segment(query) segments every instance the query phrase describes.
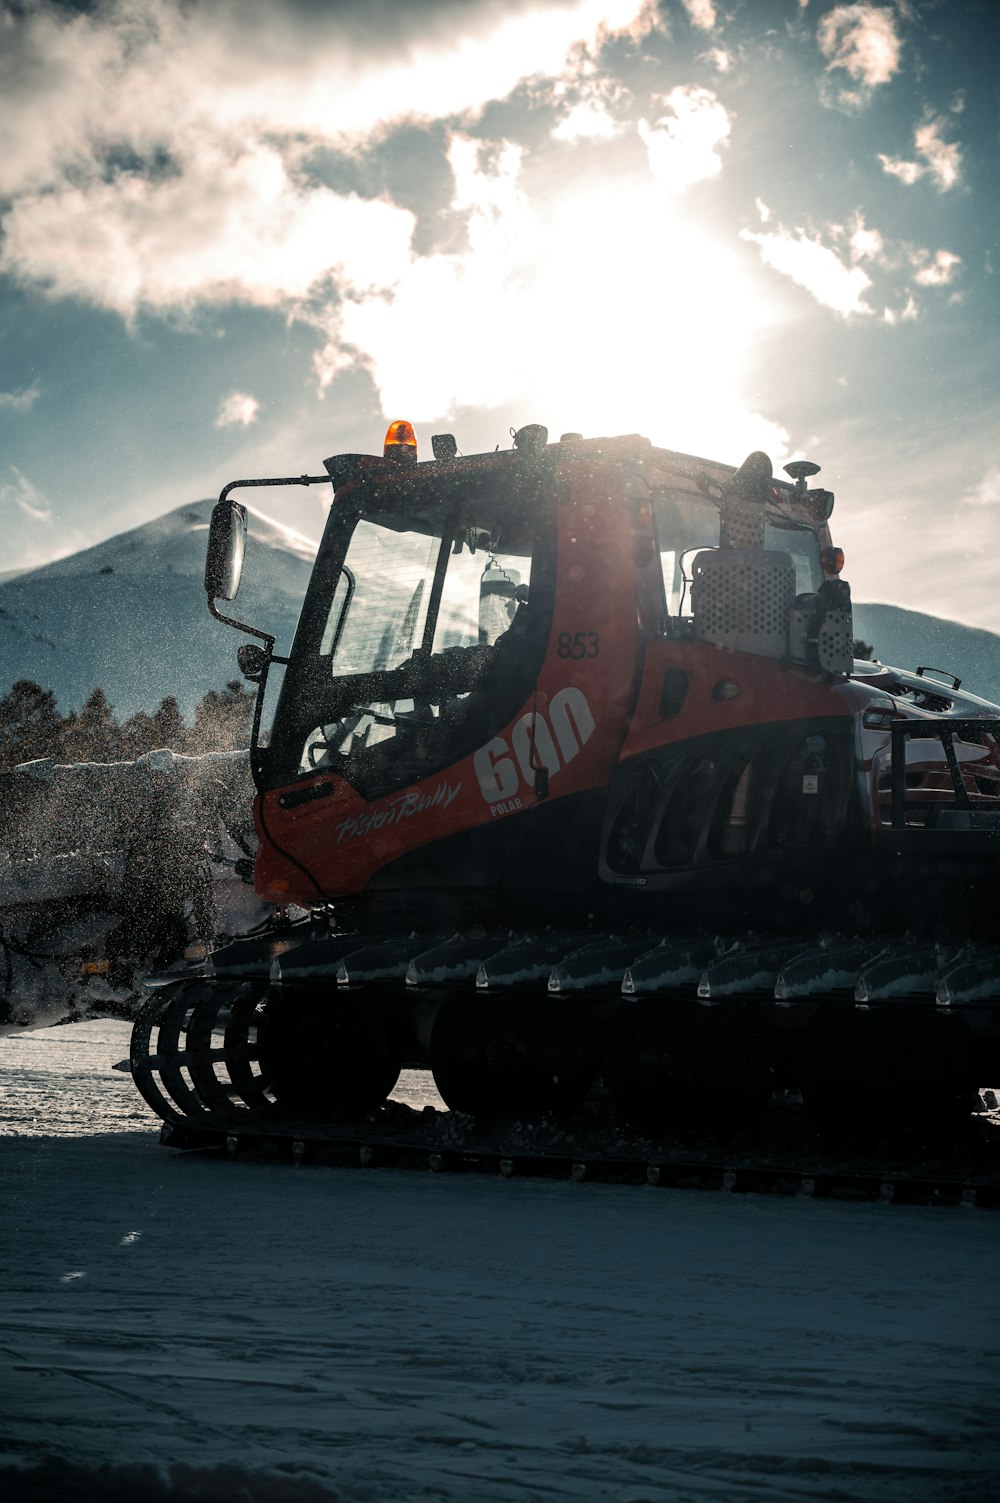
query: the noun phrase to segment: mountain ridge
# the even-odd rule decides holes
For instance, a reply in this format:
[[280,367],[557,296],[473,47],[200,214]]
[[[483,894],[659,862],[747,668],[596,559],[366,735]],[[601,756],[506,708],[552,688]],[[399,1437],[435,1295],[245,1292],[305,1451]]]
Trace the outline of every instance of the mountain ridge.
[[[239,636],[208,614],[202,580],[212,500],[192,502],[93,546],[0,583],[0,660],[4,664],[0,692],[6,692],[17,679],[30,679],[53,691],[61,711],[79,709],[94,688],[101,687],[120,719],[143,709],[151,713],[166,695],[173,695],[188,719],[205,693],[240,675],[235,658]],[[249,541],[240,601],[240,612],[275,635],[279,654],[289,649],[316,548],[309,540],[266,515],[249,508]]]

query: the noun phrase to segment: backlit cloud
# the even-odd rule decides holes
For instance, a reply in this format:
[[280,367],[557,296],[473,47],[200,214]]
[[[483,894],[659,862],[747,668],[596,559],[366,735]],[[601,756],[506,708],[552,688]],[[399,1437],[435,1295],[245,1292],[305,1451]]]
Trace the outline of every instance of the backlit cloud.
[[[956,254],[947,250],[939,249],[928,264],[922,264],[915,274],[914,281],[920,286],[942,286],[950,284],[954,279],[961,264],[961,258]],[[921,262],[927,255],[923,252],[918,258]]]
[[887,83],[900,71],[902,46],[897,30],[893,11],[885,7],[864,3],[838,5],[821,17],[817,31],[818,45],[827,62],[827,73],[845,72],[854,84],[835,86],[829,101],[849,110],[862,108],[876,87]]
[[909,292],[901,307],[896,308],[888,306],[883,309],[883,320],[886,324],[893,325],[902,322],[915,321],[919,316],[919,309],[913,294]]
[[677,86],[662,101],[666,112],[651,126],[644,119],[638,122],[639,133],[646,146],[650,167],[659,185],[672,193],[681,193],[698,181],[716,176],[722,169],[722,158],[718,149],[729,139],[732,119],[713,91],[693,86]]
[[994,463],[987,469],[978,483],[961,497],[959,504],[972,507],[989,508],[992,512],[1000,508],[1000,463]]
[[693,27],[708,30],[714,29],[717,23],[717,17],[713,0],[681,0]]
[[408,254],[413,218],[407,211],[378,200],[366,200],[295,180],[278,151],[265,145],[232,150],[204,141],[184,152],[180,174],[159,179],[124,172],[112,180],[21,196],[7,214],[0,269],[24,281],[39,284],[53,296],[74,297],[131,318],[140,310],[188,310],[200,303],[242,302],[273,308],[304,297],[323,277],[334,276],[352,290],[369,290],[394,280]]
[[812,295],[817,302],[846,318],[852,314],[869,315],[873,310],[865,300],[865,294],[872,285],[872,280],[858,264],[848,266],[836,252],[817,237],[808,235],[801,229],[793,231],[780,227],[773,231],[756,232],[746,229],[741,231],[741,238],[755,243],[765,264],[780,272]]
[[881,231],[866,225],[864,217],[859,210],[849,231],[849,243],[852,262],[867,260],[878,263],[882,260],[885,254],[885,241]]
[[0,391],[0,411],[8,411],[21,413],[29,411],[37,400],[41,393],[40,384],[36,381],[30,387],[9,391]]
[[7,479],[0,481],[0,506],[4,509],[15,508],[26,517],[33,521],[45,523],[51,522],[53,515],[51,503],[39,488],[15,465],[7,465]]
[[624,126],[613,117],[604,102],[598,98],[576,103],[552,130],[553,139],[564,142],[574,142],[584,140],[610,140],[622,133]]
[[944,192],[956,186],[961,180],[962,160],[961,148],[957,143],[944,141],[942,131],[948,127],[943,117],[933,117],[916,128],[914,135],[914,144],[917,161],[891,157],[880,153],[879,160],[885,172],[896,177],[910,187],[923,177],[929,177],[938,192]]
[[727,73],[731,71],[735,63],[734,55],[722,47],[713,47],[701,56],[707,62],[720,73]]
[[[457,135],[448,151],[454,179],[453,206],[466,212],[471,253],[414,257],[391,295],[347,300],[325,311],[327,341],[316,368],[322,382],[354,362],[370,372],[385,412],[404,412],[416,422],[448,417],[459,409],[487,410],[516,400],[526,419],[543,419],[555,431],[642,431],[665,443],[703,453],[743,454],[757,446],[779,454],[788,445],[785,430],[750,408],[742,391],[753,341],[772,316],[764,290],[753,287],[738,255],[694,228],[653,184],[602,182],[559,199],[535,200],[522,179],[524,156],[512,143],[487,144]],[[684,349],[684,360],[664,361],[666,347]]]
[[259,401],[251,395],[243,392],[233,392],[224,398],[219,407],[215,421],[215,426],[221,428],[237,426],[245,427],[254,423],[259,415],[260,407]]
[[[30,9],[0,16],[9,69],[0,150],[0,191],[8,196],[0,269],[55,296],[79,298],[132,318],[139,309],[188,310],[199,302],[247,301],[265,307],[300,300],[330,277],[350,296],[395,281],[408,253],[413,218],[391,204],[334,192],[307,177],[308,151],[326,143],[350,151],[401,119],[438,119],[477,110],[532,76],[558,77],[573,54],[620,34],[640,35],[655,24],[655,10],[644,0],[539,0],[501,9],[487,0],[464,6],[465,25],[451,29],[443,17],[397,5],[391,50],[381,46],[382,29],[353,24],[349,9],[317,11],[309,28],[289,26],[282,7],[192,7],[175,0],[109,0],[91,12]],[[574,130],[606,128],[594,107]]]

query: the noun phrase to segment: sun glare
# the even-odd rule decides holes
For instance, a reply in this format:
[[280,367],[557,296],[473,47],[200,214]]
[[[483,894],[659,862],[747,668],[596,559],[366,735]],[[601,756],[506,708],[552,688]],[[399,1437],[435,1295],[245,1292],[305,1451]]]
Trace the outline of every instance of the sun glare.
[[518,182],[520,160],[503,159],[492,175],[479,170],[462,151],[453,153],[458,199],[469,212],[469,253],[415,258],[390,296],[348,302],[340,311],[339,333],[371,370],[386,412],[407,411],[416,421],[436,421],[460,409],[488,409],[513,403],[557,432],[574,429],[591,435],[638,431],[669,447],[736,460],[756,446],[777,457],[787,446],[785,430],[752,409],[748,392],[754,343],[777,314],[740,247],[729,245],[696,223],[684,200],[670,197],[651,181],[578,185],[539,204],[529,202]]
[[783,431],[750,410],[744,390],[754,341],[773,315],[733,252],[685,217],[683,206],[650,188],[602,188],[558,203],[544,229],[545,254],[528,295],[545,337],[537,341],[531,384],[540,410],[559,415],[568,427],[586,432],[639,431],[667,445],[723,457],[758,444],[774,449],[786,440]]

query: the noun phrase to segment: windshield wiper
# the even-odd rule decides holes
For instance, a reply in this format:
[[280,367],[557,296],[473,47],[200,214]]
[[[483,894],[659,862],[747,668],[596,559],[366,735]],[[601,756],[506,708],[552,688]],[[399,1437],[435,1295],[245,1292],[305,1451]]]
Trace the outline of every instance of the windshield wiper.
[[364,705],[352,705],[346,714],[357,714],[361,717],[367,716],[378,724],[394,726],[399,725],[431,725],[436,724],[436,718],[432,715],[427,716],[419,715],[414,712],[407,712],[399,716],[386,715],[375,711]]

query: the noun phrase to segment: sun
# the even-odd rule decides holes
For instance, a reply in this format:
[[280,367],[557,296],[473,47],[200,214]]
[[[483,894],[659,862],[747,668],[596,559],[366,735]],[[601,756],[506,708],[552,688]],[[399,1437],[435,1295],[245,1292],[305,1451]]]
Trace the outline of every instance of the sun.
[[551,432],[580,431],[587,436],[638,431],[667,447],[738,462],[753,448],[764,448],[776,458],[788,450],[785,429],[754,410],[748,397],[760,337],[779,317],[742,244],[699,222],[687,196],[671,196],[647,176],[568,184],[535,200],[522,188],[520,152],[513,147],[490,177],[454,159],[470,230],[467,250],[415,258],[388,296],[346,301],[340,312],[340,336],[360,354],[378,387],[385,413],[406,412],[414,421],[446,420],[457,408],[487,412],[507,404],[544,420]]
[[545,249],[523,291],[535,337],[530,377],[537,408],[582,432],[640,432],[670,447],[736,460],[753,447],[784,450],[784,430],[751,410],[747,400],[755,344],[776,315],[748,274],[739,250],[695,224],[682,207],[654,187],[606,186],[555,204],[547,214],[541,239]]

